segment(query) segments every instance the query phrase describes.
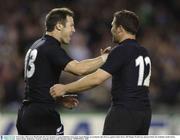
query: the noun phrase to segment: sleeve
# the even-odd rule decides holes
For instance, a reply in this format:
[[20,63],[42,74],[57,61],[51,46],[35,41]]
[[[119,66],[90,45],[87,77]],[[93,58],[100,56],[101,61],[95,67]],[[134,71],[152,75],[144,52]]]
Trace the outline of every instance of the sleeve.
[[127,48],[123,46],[119,46],[115,48],[110,52],[110,53],[107,59],[107,60],[101,68],[102,69],[111,74],[112,75],[118,71],[123,65],[125,63],[126,63],[128,55],[126,49]]
[[51,62],[52,63],[57,66],[62,68],[63,70],[67,64],[71,61],[73,60],[65,51],[65,50],[58,46],[49,46],[48,53],[47,51],[48,57],[48,58]]

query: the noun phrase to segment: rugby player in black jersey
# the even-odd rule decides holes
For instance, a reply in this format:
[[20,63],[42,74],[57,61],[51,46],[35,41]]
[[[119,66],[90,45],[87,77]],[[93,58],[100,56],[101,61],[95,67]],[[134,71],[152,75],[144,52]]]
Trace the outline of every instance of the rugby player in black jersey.
[[[17,129],[19,134],[28,135],[53,135],[57,134],[62,135],[63,133],[63,125],[61,122],[59,113],[56,111],[57,103],[51,96],[49,91],[51,86],[55,84],[59,83],[59,78],[62,71],[65,71],[77,75],[85,75],[91,73],[95,71],[102,66],[107,58],[108,53],[105,53],[108,49],[104,49],[104,53],[100,56],[96,58],[84,60],[79,62],[69,57],[65,51],[61,46],[63,44],[69,44],[71,36],[75,31],[73,17],[73,13],[70,9],[66,8],[55,8],[50,11],[47,15],[45,21],[46,31],[45,35],[36,41],[34,43],[26,53],[24,74],[26,85],[25,94],[25,98],[21,107],[18,112],[17,125]],[[72,108],[78,105],[78,100],[70,96],[66,96],[58,98],[58,102],[61,102],[65,107]]]
[[149,88],[151,72],[151,62],[150,58],[146,49],[139,44],[136,40],[136,35],[138,31],[139,27],[139,20],[137,15],[133,12],[125,10],[123,10],[115,13],[113,18],[111,31],[113,37],[113,41],[119,45],[113,48],[108,57],[104,65],[95,72],[86,76],[79,80],[69,84],[65,85],[59,84],[55,85],[50,89],[51,95],[55,98],[59,97],[67,93],[79,92],[85,90],[89,89],[100,84],[104,81],[111,77],[112,77],[112,87],[111,91],[112,99],[112,104],[108,112],[105,120],[103,134],[106,135],[144,135],[148,134],[149,129],[151,120],[151,108],[149,98]]

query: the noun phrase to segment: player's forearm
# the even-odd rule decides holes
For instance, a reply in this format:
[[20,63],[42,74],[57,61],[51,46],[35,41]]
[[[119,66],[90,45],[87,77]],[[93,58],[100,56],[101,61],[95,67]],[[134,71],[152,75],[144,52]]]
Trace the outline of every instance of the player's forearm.
[[101,82],[97,77],[93,76],[91,75],[92,74],[88,75],[84,77],[79,80],[69,84],[65,85],[65,89],[66,93],[70,93],[79,92],[86,90],[87,90],[100,84]]
[[104,64],[107,58],[108,54],[104,54],[104,55],[97,57],[93,59],[89,59],[83,60],[79,62],[79,66],[83,71],[83,75],[89,74],[95,71]]
[[52,97],[55,98],[62,96],[67,93],[74,93],[74,92],[78,93],[85,90],[89,89],[96,86],[100,84],[110,77],[111,75],[103,70],[99,69],[97,71],[84,77],[79,80],[72,83],[66,85],[58,84],[57,84],[50,88],[50,92]]

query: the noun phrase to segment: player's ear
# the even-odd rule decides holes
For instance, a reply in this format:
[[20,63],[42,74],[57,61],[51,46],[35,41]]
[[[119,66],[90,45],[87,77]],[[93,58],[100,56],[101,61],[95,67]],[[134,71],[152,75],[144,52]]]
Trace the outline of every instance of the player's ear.
[[56,25],[56,29],[60,31],[62,30],[63,26],[61,23],[57,23]]
[[117,34],[118,34],[122,32],[122,26],[121,25],[117,27]]
[[123,27],[121,25],[117,27],[117,34],[121,34],[123,31]]

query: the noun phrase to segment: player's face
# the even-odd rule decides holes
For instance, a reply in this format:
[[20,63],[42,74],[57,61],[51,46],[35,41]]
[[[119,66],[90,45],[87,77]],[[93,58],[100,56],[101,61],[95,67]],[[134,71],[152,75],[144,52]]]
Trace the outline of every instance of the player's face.
[[117,33],[117,28],[115,24],[115,22],[116,18],[114,18],[111,24],[112,26],[111,30],[113,42],[115,43],[119,43],[119,41]]
[[61,34],[61,42],[64,44],[69,44],[72,34],[75,32],[74,23],[74,21],[72,17],[71,16],[67,16],[65,25],[62,29]]

